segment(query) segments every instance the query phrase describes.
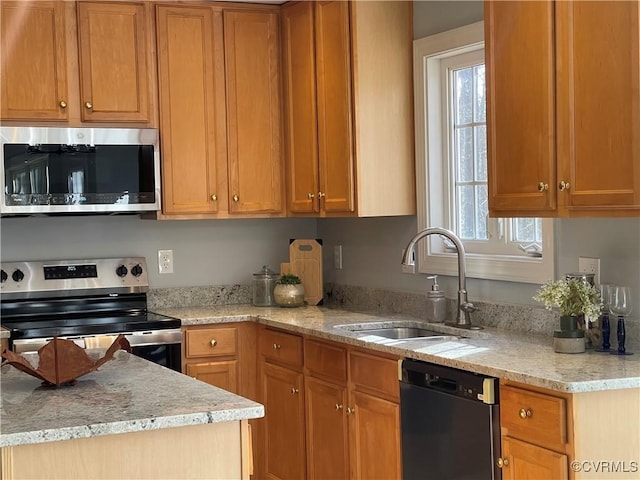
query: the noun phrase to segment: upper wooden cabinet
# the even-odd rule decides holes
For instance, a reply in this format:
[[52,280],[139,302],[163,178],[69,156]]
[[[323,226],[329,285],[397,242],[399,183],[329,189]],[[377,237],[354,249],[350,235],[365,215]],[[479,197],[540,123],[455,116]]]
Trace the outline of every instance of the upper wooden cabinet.
[[283,209],[283,164],[281,150],[281,111],[278,14],[274,8],[231,10],[203,4],[157,4],[156,12],[163,167],[163,213],[169,218],[183,217],[220,218],[236,214],[251,214],[255,216],[280,215]]
[[488,111],[489,197],[490,215],[498,216],[640,216],[640,54],[639,3],[635,1],[593,2],[589,1],[499,2],[487,1],[485,5],[485,25]]
[[152,106],[155,89],[155,68],[152,54],[150,5],[144,2],[2,2],[2,119],[19,121],[48,120],[66,121],[73,126],[85,122],[118,123],[126,122],[146,126],[152,125],[155,119]]
[[413,145],[412,48],[412,10],[410,2],[360,2],[318,1],[285,3],[282,11],[285,102],[285,130],[288,209],[290,213],[329,216],[359,215],[363,216],[402,215],[415,213],[415,190]]

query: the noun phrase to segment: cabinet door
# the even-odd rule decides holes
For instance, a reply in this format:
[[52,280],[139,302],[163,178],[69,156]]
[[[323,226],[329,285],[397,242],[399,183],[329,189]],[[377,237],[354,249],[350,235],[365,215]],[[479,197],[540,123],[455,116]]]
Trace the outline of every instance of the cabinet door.
[[349,415],[350,421],[352,477],[359,480],[402,478],[401,471],[400,406],[396,403],[367,394],[355,391],[351,394],[350,405],[354,409]]
[[308,478],[317,480],[347,478],[349,477],[348,442],[346,411],[346,389],[342,387],[308,376],[305,380],[305,393],[307,422],[307,459],[308,463],[307,472]]
[[319,152],[321,208],[327,212],[354,212],[354,152],[353,143],[351,57],[349,18],[349,3],[341,1],[319,1],[315,3],[316,26],[317,98],[318,106],[318,148]]
[[162,154],[163,212],[167,214],[215,213],[221,208],[226,208],[226,126],[223,53],[222,12],[205,7],[170,6],[158,5],[156,12],[161,126],[162,130]]
[[67,91],[64,2],[15,2],[3,1],[0,6],[1,22],[0,28],[1,42],[1,87],[0,112],[2,119],[21,120],[64,120],[68,118],[66,105],[69,100]]
[[554,214],[556,206],[555,93],[553,2],[485,1],[485,51],[487,83],[487,116],[489,212],[491,216],[507,215],[514,216],[548,216]]
[[190,364],[186,364],[186,371],[187,375],[212,385],[234,393],[238,393],[237,388],[237,360],[230,360],[228,361],[221,361]]
[[264,442],[262,455],[265,463],[265,477],[272,479],[289,479],[296,480],[305,478],[305,424],[303,382],[303,375],[298,372],[264,362],[263,367],[262,394],[262,401],[265,407],[264,428]]
[[559,201],[569,209],[569,214],[576,210],[586,210],[606,215],[608,207],[612,214],[634,209],[636,215],[640,214],[640,58],[639,5],[637,1],[606,1],[602,2],[556,2],[557,51],[558,59],[558,94],[557,107],[558,129],[558,157],[562,173],[558,181],[569,182],[570,188],[560,194]]
[[282,189],[283,167],[281,147],[281,128],[280,61],[278,14],[272,12],[224,11],[226,81],[227,93],[229,187],[229,211],[233,213],[264,212],[282,212]]
[[77,3],[80,73],[80,100],[82,104],[82,121],[145,122],[150,121],[149,102],[149,84],[147,7],[142,3],[130,3],[84,2]]
[[502,457],[508,461],[508,464],[503,467],[503,478],[511,480],[542,479],[567,480],[568,476],[567,456],[563,454],[558,453],[524,442],[507,437],[502,437]]
[[285,108],[285,133],[287,172],[287,192],[289,211],[296,213],[319,212],[318,153],[315,63],[314,46],[314,2],[300,2],[285,5],[282,10]]

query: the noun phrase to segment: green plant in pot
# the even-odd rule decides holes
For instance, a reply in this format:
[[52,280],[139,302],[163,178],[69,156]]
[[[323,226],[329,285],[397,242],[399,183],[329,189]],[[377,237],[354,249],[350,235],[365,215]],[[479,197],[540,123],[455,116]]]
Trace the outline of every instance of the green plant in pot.
[[291,274],[283,274],[277,281],[274,290],[274,299],[277,305],[284,307],[298,307],[304,305],[305,301],[304,300],[305,291],[304,286],[298,276]]
[[600,298],[598,290],[594,286],[581,279],[568,278],[544,284],[532,299],[543,303],[548,310],[560,309],[560,330],[554,332],[554,351],[561,353],[581,353],[585,351],[585,333],[579,324],[579,318],[582,314],[587,318],[597,318],[600,312]]

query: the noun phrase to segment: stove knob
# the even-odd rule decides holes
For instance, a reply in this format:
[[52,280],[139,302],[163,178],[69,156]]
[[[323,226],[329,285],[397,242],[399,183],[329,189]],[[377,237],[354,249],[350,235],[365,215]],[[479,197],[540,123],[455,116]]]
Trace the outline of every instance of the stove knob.
[[15,282],[19,282],[23,280],[24,278],[24,274],[20,269],[16,269],[12,274],[12,278]]
[[3,270],[1,270],[0,273],[0,280],[3,284],[8,278],[8,277],[7,273]]
[[141,274],[142,276],[143,270],[142,268],[139,263],[132,268],[131,272],[134,277],[139,277]]
[[121,265],[116,269],[116,273],[118,277],[123,277],[127,275],[128,271],[128,270],[125,265]]

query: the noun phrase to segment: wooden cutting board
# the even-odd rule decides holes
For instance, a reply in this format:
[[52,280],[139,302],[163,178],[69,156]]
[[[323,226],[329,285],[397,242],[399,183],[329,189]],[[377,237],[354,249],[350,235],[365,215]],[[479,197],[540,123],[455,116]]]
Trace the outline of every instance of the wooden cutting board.
[[290,259],[288,267],[284,267],[290,271],[281,273],[292,273],[299,276],[305,288],[305,300],[310,305],[316,305],[323,300],[323,279],[322,256],[322,246],[319,240],[313,239],[298,239],[290,241]]

